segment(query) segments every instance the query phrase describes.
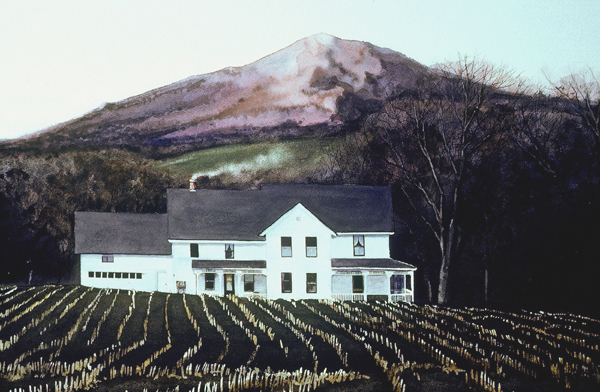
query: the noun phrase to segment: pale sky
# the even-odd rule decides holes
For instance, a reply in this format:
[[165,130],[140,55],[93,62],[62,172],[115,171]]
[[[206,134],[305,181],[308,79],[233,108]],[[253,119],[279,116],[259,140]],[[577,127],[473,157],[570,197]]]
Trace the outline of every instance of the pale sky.
[[323,32],[345,39],[364,41],[400,52],[427,66],[457,58],[459,54],[479,57],[497,65],[505,66],[536,82],[545,82],[544,73],[555,79],[588,68],[600,71],[600,0],[471,0],[446,0],[286,1],[247,0],[229,1],[138,0],[58,1],[0,0],[0,139],[18,137],[79,116],[107,102],[114,102],[195,75],[213,72],[228,66],[242,66],[283,48],[302,38]]

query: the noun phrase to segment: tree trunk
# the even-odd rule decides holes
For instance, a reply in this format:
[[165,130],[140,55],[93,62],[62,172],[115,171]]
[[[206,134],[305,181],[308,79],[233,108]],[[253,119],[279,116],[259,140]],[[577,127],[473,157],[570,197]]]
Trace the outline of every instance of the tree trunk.
[[426,284],[427,290],[427,297],[428,303],[432,303],[433,301],[433,294],[431,281],[429,273],[427,272],[427,268],[425,268],[424,273],[424,279]]
[[488,270],[487,265],[485,269],[484,284],[484,300],[487,305],[488,302]]
[[449,226],[447,239],[444,241],[442,237],[441,249],[442,253],[442,260],[439,277],[438,300],[438,304],[445,305],[449,299],[449,266],[452,255],[452,246],[454,241],[455,231],[454,219],[452,219]]

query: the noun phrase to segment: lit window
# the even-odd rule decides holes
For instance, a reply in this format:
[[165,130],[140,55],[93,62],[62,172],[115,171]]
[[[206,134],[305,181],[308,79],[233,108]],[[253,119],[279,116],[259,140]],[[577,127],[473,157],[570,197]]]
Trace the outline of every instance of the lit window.
[[214,290],[215,288],[215,273],[206,273],[205,276],[205,290]]
[[361,275],[353,275],[352,278],[352,285],[353,293],[363,293],[364,291],[364,277]]
[[234,257],[234,245],[232,244],[225,244],[225,258],[228,259],[233,259]]
[[317,274],[315,273],[307,273],[306,276],[306,289],[307,293],[316,293],[317,291]]
[[88,274],[89,278],[94,278],[94,272],[90,271]]
[[114,262],[114,256],[112,255],[103,255],[102,258],[102,262]]
[[305,241],[306,243],[306,257],[317,257],[317,237],[306,237]]
[[292,241],[291,237],[281,237],[281,256],[284,257],[291,257],[292,255]]
[[292,291],[292,274],[288,272],[285,272],[281,274],[281,279],[282,293],[291,293]]
[[190,257],[199,257],[199,248],[198,244],[196,244],[192,243],[191,245],[190,243]]
[[355,235],[354,234],[353,239],[354,256],[364,256],[365,254],[365,248],[364,243],[365,245],[364,239],[364,235]]
[[249,274],[245,274],[244,277],[244,291],[247,292],[254,292],[254,284],[255,280],[254,279],[255,275]]

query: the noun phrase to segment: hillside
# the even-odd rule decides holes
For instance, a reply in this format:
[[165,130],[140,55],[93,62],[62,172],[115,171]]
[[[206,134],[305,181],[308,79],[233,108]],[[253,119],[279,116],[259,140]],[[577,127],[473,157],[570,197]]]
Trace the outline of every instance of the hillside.
[[118,102],[107,103],[83,116],[22,139],[4,142],[0,147],[6,150],[35,148],[56,151],[68,149],[119,147],[146,152],[178,154],[183,151],[229,142],[250,141],[311,135],[325,135],[335,133],[350,122],[381,107],[385,98],[400,90],[413,86],[419,76],[428,72],[427,68],[399,53],[364,42],[343,40],[326,34],[319,34],[298,41],[287,47],[246,66],[226,68],[209,74],[194,76]]
[[278,142],[265,142],[250,144],[241,144],[222,146],[191,152],[156,163],[157,167],[165,169],[173,175],[188,178],[209,177],[220,176],[224,182],[230,177],[232,182],[248,182],[256,180],[268,183],[290,182],[312,176],[323,167],[325,157],[330,149],[338,145],[340,141],[334,138],[322,138],[320,139],[303,139]]

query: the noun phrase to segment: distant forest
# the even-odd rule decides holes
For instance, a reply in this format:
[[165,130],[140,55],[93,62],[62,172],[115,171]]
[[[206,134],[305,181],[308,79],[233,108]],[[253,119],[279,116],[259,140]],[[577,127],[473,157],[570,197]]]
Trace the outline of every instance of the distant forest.
[[[599,311],[589,307],[599,298],[600,256],[600,82],[592,72],[561,79],[548,94],[524,85],[511,72],[466,57],[457,62],[448,63],[421,80],[415,89],[389,97],[384,105],[346,126],[341,144],[330,150],[312,176],[296,179],[301,183],[389,185],[393,190],[396,228],[392,246],[392,257],[418,266],[416,285],[418,301],[443,304],[566,311],[590,314]],[[186,186],[188,179],[157,167],[152,159],[124,150],[74,151],[62,154],[13,152],[0,159],[0,281],[35,284],[76,278],[73,233],[74,211],[166,212],[166,188]],[[215,177],[201,179],[199,186],[247,188],[256,184],[256,180],[236,183]]]

